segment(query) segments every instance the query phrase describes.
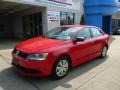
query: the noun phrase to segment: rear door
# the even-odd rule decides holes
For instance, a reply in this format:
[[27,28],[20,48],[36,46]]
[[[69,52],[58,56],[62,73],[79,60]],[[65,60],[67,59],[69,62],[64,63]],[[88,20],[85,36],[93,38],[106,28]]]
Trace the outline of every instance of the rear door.
[[87,60],[88,60],[88,59],[91,55],[93,52],[92,48],[94,47],[92,46],[94,42],[93,41],[91,37],[90,28],[84,28],[81,30],[80,31],[77,35],[76,37],[83,37],[86,39],[84,41],[80,42],[78,42],[74,43],[72,50],[71,48],[72,54],[73,57],[74,55],[74,60],[76,61],[73,61],[77,64],[84,62]]
[[93,54],[96,54],[100,52],[101,50],[101,49],[103,42],[103,32],[99,29],[95,27],[91,27],[90,29],[92,36],[93,41],[94,39],[93,50],[94,51]]

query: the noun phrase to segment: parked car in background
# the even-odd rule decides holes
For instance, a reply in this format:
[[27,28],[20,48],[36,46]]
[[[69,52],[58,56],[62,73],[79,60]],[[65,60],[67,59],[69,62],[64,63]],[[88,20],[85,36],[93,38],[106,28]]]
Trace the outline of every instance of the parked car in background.
[[117,29],[113,31],[113,35],[120,35],[120,28]]
[[84,62],[86,62],[93,59],[97,57],[101,57],[103,58],[106,56],[109,45],[109,38],[108,34],[104,33],[102,30],[97,27],[93,26],[81,25],[66,25],[64,26],[58,27],[51,30],[46,33],[42,36],[33,38],[22,42],[17,45],[16,46],[12,53],[13,57],[12,64],[15,68],[17,70],[24,75],[29,76],[52,76],[56,79],[59,79],[65,77],[71,68],[76,66]]

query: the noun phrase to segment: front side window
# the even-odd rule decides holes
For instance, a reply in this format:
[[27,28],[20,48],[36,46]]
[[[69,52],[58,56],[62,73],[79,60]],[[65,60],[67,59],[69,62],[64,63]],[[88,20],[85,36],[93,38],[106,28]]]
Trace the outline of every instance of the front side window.
[[77,36],[78,37],[82,37],[86,39],[92,38],[91,37],[91,36],[89,28],[85,28],[81,29]]
[[79,30],[78,28],[74,28],[64,27],[58,27],[56,28],[55,28],[49,31],[42,36],[44,36],[48,38],[55,39],[64,40],[68,40],[72,39],[73,35],[74,37],[75,32]]
[[103,33],[97,28],[94,27],[90,28],[93,38],[94,37],[98,37],[103,35]]

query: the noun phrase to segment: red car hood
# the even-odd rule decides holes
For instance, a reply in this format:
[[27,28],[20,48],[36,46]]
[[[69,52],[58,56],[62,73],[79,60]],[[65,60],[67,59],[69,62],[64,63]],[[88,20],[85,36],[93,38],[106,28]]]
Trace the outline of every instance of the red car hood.
[[59,40],[51,39],[40,37],[35,37],[37,38],[33,38],[22,42],[17,45],[16,46],[17,49],[27,53],[36,53],[41,51],[39,50],[44,50],[45,49],[54,47],[58,45],[60,45],[66,42],[62,40]]

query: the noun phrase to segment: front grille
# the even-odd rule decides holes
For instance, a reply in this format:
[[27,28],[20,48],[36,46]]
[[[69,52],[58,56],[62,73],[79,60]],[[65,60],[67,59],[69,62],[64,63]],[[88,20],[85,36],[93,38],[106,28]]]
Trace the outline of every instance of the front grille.
[[41,72],[36,70],[25,68],[21,66],[18,64],[17,65],[13,63],[11,63],[21,71],[27,73],[36,74],[40,74]]
[[18,56],[19,56],[23,58],[27,58],[28,54],[23,52],[16,49],[14,49],[13,53]]

